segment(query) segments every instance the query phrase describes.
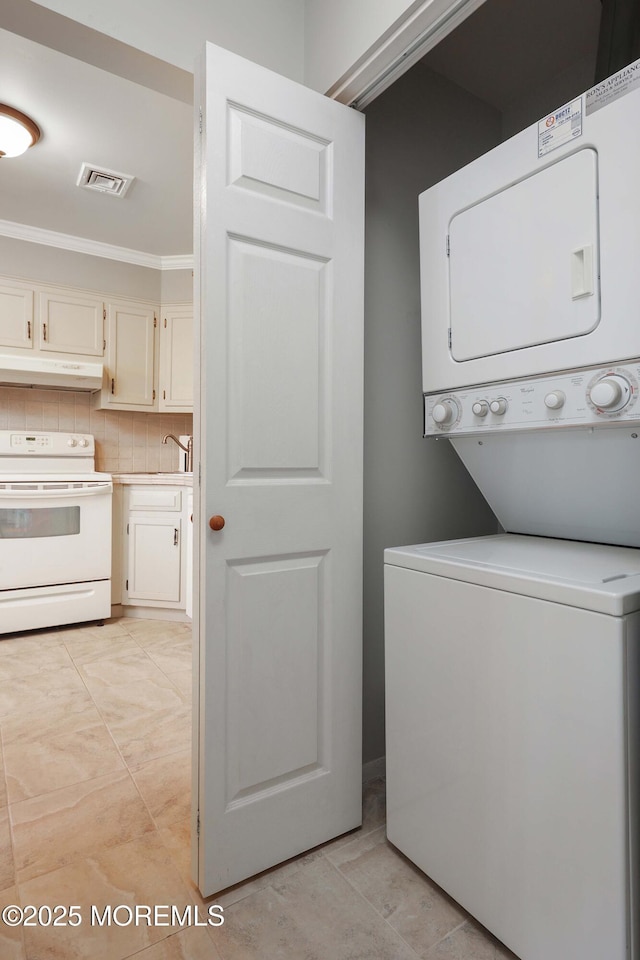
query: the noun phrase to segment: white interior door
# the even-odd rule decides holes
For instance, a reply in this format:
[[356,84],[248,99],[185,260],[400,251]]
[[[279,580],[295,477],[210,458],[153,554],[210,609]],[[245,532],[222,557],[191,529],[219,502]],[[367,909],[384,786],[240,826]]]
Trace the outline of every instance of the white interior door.
[[[359,825],[361,818],[361,699],[364,116],[208,43],[199,85],[203,127],[199,140],[199,227],[196,281],[201,307],[196,427],[202,480],[196,500],[195,531],[200,568],[200,592],[194,613],[199,646],[200,691],[196,733],[199,828],[196,875],[202,894],[211,894]],[[212,531],[208,519],[224,516],[224,529]]]

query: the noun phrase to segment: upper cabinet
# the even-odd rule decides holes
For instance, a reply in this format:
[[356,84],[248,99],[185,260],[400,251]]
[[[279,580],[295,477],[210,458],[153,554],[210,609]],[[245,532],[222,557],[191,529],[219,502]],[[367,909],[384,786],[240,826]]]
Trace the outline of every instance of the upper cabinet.
[[41,289],[38,293],[40,350],[59,353],[97,357],[102,357],[104,350],[104,338],[103,329],[105,310],[103,300],[85,295],[78,295],[56,289]]
[[155,381],[155,350],[157,319],[157,309],[152,305],[137,302],[120,301],[107,304],[106,351],[106,365],[103,389],[98,406],[102,408],[148,410],[157,409]]
[[107,304],[105,372],[103,391],[96,397],[97,408],[188,413],[193,411],[193,307],[191,303],[164,307],[132,301],[113,301]]
[[97,393],[94,404],[98,409],[111,409],[190,413],[193,409],[193,303],[160,304],[122,299],[87,291],[0,276],[0,353],[19,355],[30,350],[30,355],[64,359],[71,357],[95,362],[96,358],[104,358],[103,389]]
[[159,410],[163,412],[190,412],[193,408],[193,305],[189,303],[162,308],[160,332],[159,399]]
[[0,348],[11,354],[20,354],[25,350],[63,358],[71,355],[78,358],[94,360],[104,354],[104,302],[100,296],[61,287],[48,286],[7,278],[0,278]]
[[34,291],[32,287],[17,281],[2,280],[0,284],[0,347],[8,348],[15,352],[12,348],[33,349]]

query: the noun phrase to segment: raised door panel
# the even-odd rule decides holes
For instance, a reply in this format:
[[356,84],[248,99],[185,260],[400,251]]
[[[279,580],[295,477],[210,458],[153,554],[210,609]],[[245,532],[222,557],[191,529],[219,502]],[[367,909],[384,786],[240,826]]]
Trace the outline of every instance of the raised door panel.
[[152,409],[156,403],[154,380],[155,335],[156,315],[153,307],[132,303],[113,303],[108,305],[107,348],[107,387],[106,406],[142,409]]
[[60,353],[95,357],[103,355],[104,333],[104,302],[94,297],[78,296],[59,291],[41,290],[39,296],[40,350]]
[[227,568],[227,623],[230,640],[227,651],[227,688],[230,694],[226,732],[226,802],[228,811],[277,789],[326,775],[329,762],[327,736],[330,719],[325,678],[327,650],[322,610],[325,591],[325,555],[321,553],[314,556],[297,555],[232,563]]
[[128,526],[128,554],[126,603],[145,601],[168,602],[176,604],[180,602],[181,558],[181,519],[179,515],[174,517],[142,517],[130,516]]
[[9,283],[1,282],[0,287],[0,346],[13,348],[33,349],[34,322],[34,295],[33,288],[14,282]]
[[162,320],[160,334],[160,383],[159,410],[164,411],[189,412],[193,409],[193,370],[194,364],[193,341],[193,304],[181,308],[175,307],[162,309]]
[[327,324],[325,314],[332,267],[327,258],[270,244],[232,237],[228,242],[229,284],[229,348],[230,368],[229,425],[230,481],[264,478],[324,477],[327,459],[326,425],[327,419]]

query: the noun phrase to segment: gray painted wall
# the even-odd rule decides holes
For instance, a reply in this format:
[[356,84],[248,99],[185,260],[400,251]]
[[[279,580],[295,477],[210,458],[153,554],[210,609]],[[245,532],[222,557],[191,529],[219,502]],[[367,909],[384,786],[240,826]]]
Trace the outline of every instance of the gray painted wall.
[[0,275],[75,287],[120,297],[130,297],[159,303],[161,292],[161,271],[71,251],[33,242],[4,237],[0,237]]
[[525,98],[511,103],[502,111],[502,136],[505,140],[509,138],[581,94],[594,85],[595,63],[592,58],[581,58],[560,73],[547,79],[544,84],[530,91]]
[[186,270],[164,270],[161,274],[161,301],[163,304],[173,302],[192,301],[194,296],[193,283],[193,272],[190,268]]
[[384,755],[383,549],[389,546],[492,533],[498,528],[496,520],[448,441],[425,441],[422,436],[420,308],[417,194],[499,143],[501,136],[501,116],[496,110],[419,64],[367,108],[365,348],[364,560],[364,717],[363,762],[372,761]]
[[162,270],[138,266],[104,258],[66,250],[42,244],[0,236],[0,275],[74,287],[125,298],[129,297],[160,303],[185,302],[193,300],[193,273],[192,269]]

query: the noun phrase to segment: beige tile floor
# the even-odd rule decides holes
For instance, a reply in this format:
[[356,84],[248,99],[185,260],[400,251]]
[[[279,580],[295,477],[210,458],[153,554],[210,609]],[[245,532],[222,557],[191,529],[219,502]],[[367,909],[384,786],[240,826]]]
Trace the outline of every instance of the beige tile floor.
[[[8,905],[46,907],[77,905],[82,924],[52,927],[47,910],[40,912],[41,925],[12,928],[0,922],[0,960],[207,960],[517,960],[385,840],[383,784],[380,780],[366,786],[363,828],[204,902],[189,877],[190,731],[190,629],[182,625],[128,618],[94,626],[35,632],[0,638],[0,909]],[[210,904],[222,904],[226,923],[220,927],[126,923],[135,905],[176,905],[183,916],[187,907],[202,921]],[[92,905],[102,914],[106,905],[123,905],[116,925],[91,924]]]

